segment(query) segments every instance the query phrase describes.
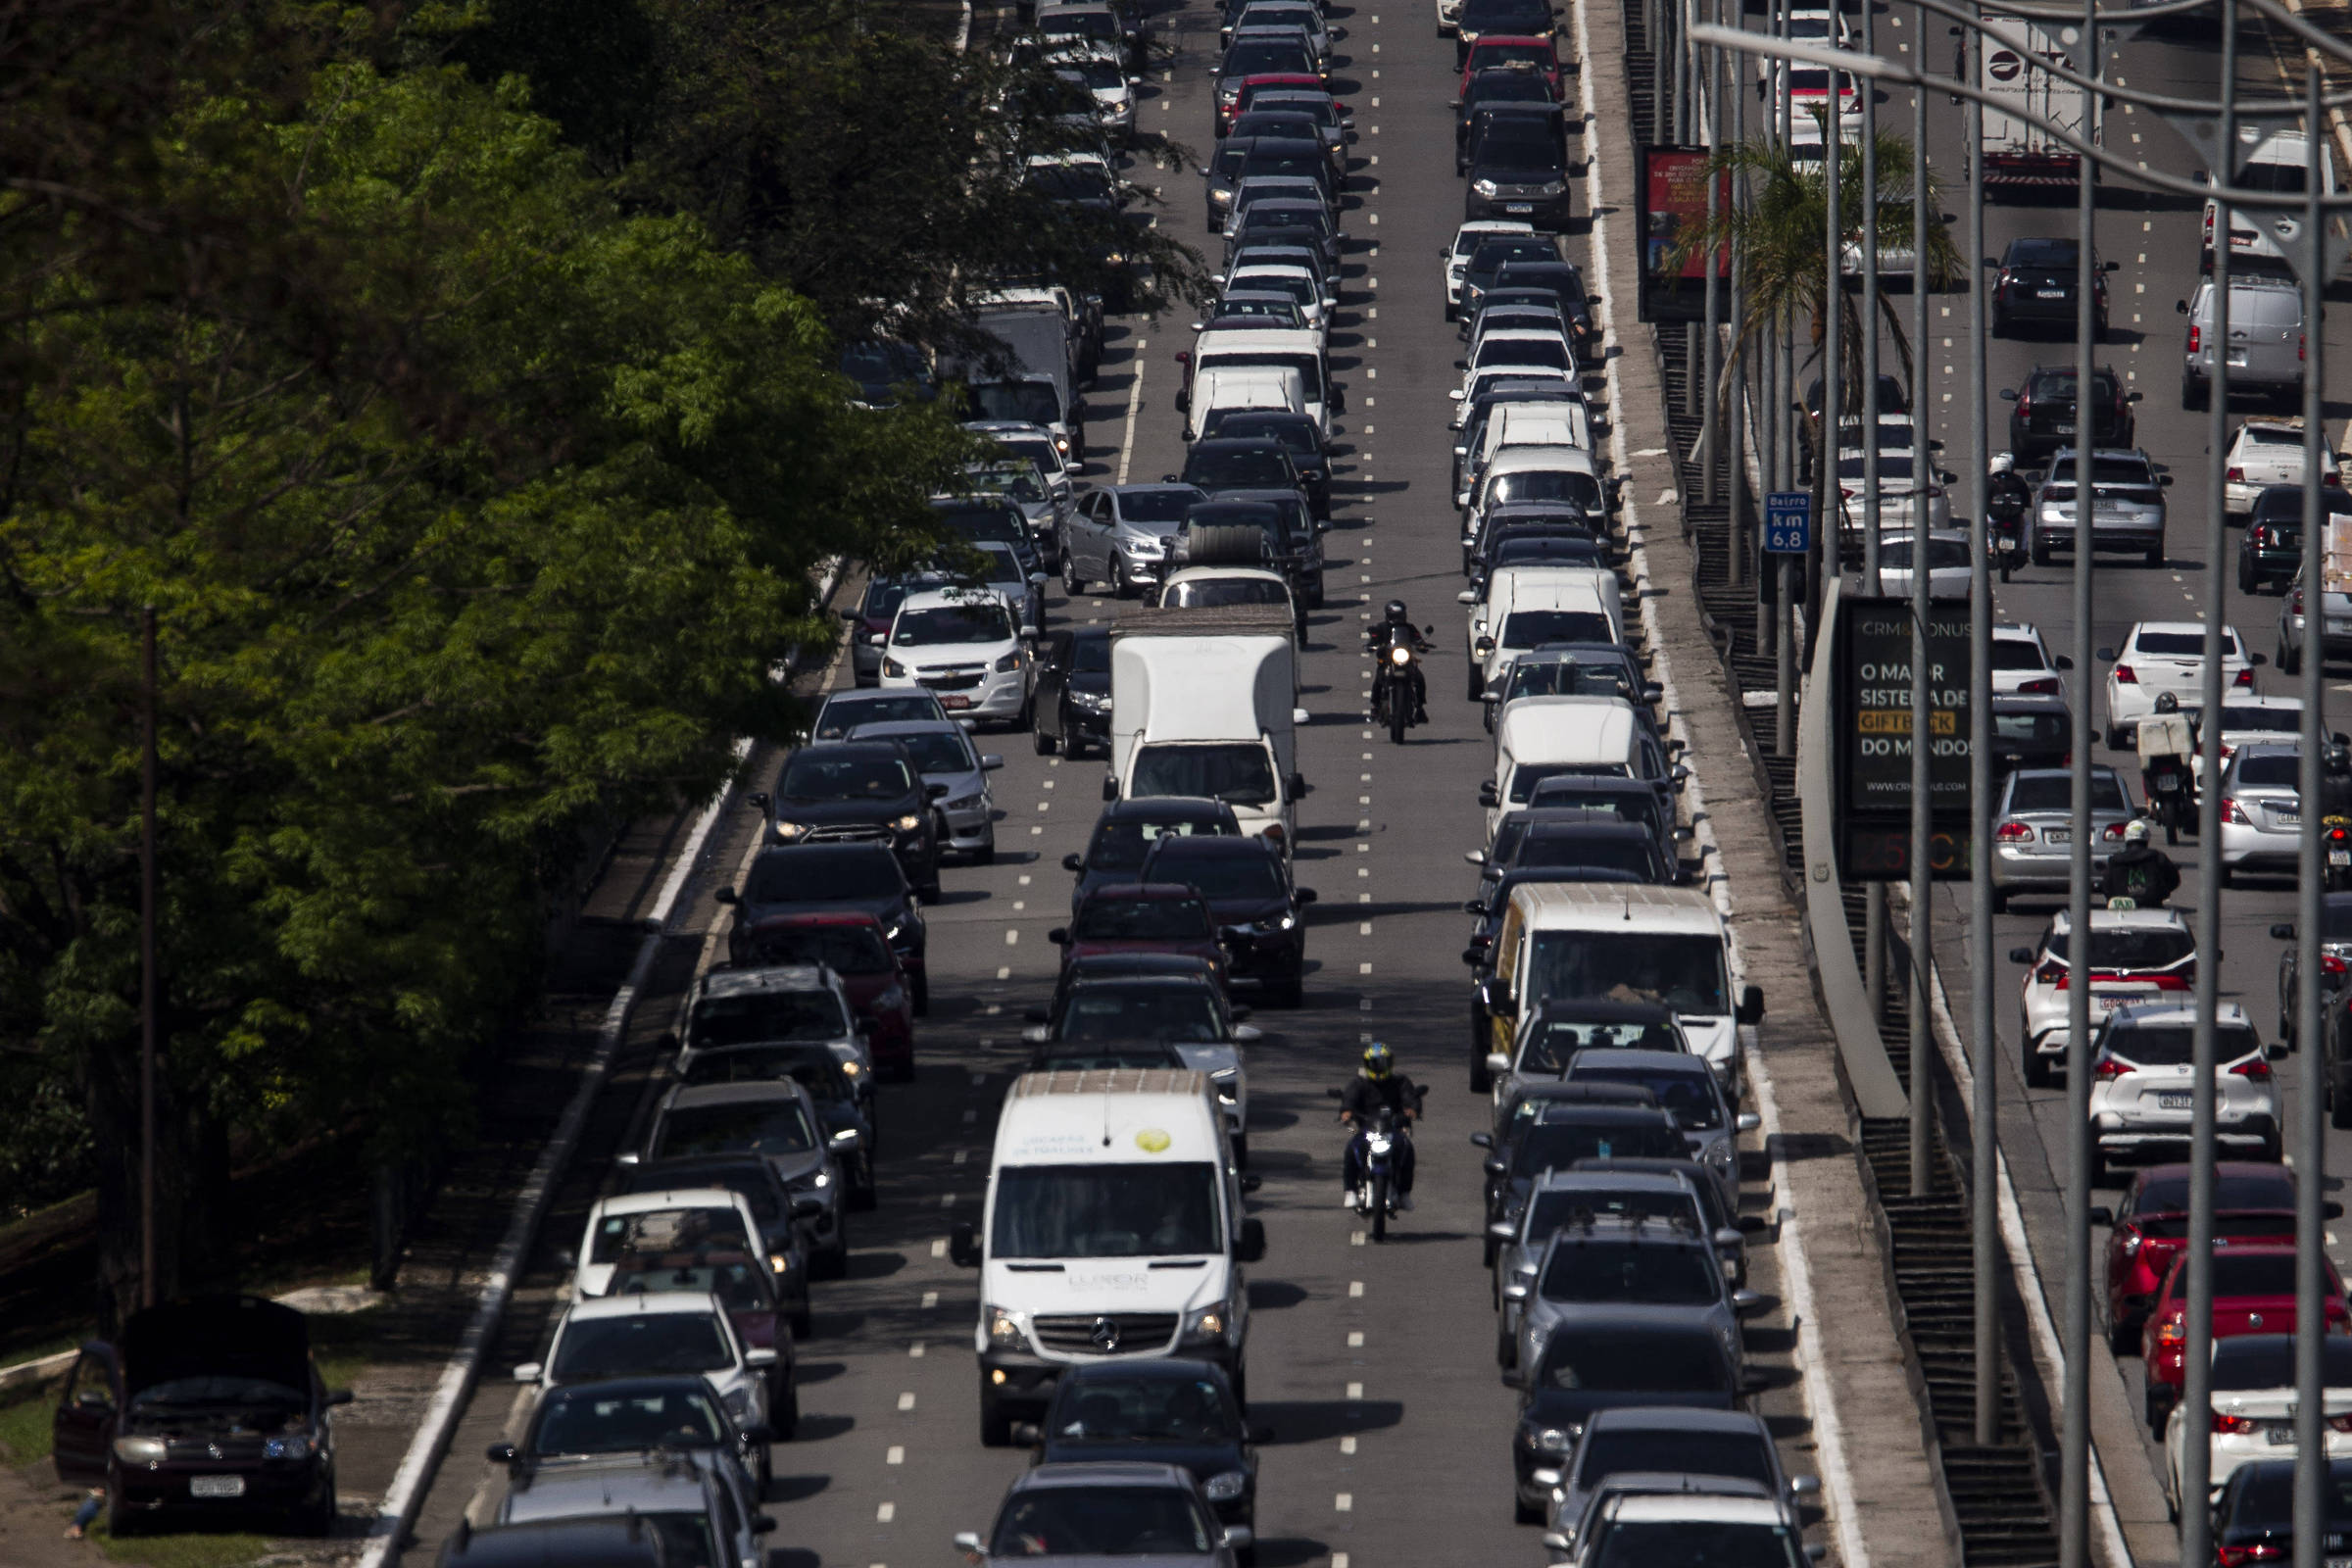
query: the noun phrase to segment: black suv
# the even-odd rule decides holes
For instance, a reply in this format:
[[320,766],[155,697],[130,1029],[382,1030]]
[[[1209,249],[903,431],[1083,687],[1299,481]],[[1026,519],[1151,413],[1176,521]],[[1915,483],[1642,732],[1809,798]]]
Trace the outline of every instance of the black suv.
[[[2082,274],[2078,242],[2075,238],[2035,237],[2011,240],[1998,262],[1986,261],[1998,270],[1989,294],[1992,336],[2005,336],[2019,323],[2061,326],[2071,335],[2076,325],[2078,310],[2077,285]],[[2108,328],[2108,294],[2105,276],[2117,264],[2100,262],[2094,247],[2090,267],[2095,340],[2105,342]]]
[[[2241,536],[2236,572],[2238,590],[2248,594],[2286,591],[2302,565],[2302,492],[2299,485],[2268,485],[2257,495]],[[2352,515],[2352,494],[2329,486],[2320,491],[2328,513],[2337,515]]]
[[1276,439],[1220,437],[1197,441],[1189,448],[1182,473],[1165,475],[1165,482],[1192,484],[1213,497],[1222,492],[1240,489],[1301,489],[1298,472],[1287,446]]
[[767,817],[762,841],[781,846],[854,843],[887,845],[899,859],[906,876],[928,902],[940,895],[939,865],[942,832],[933,801],[948,785],[926,786],[912,760],[898,740],[831,742],[795,751],[784,762],[771,793],[754,793],[749,799]]
[[[2073,365],[2036,367],[2022,390],[2002,389],[2001,398],[2014,404],[2010,419],[2010,448],[2021,464],[2078,445],[2077,369]],[[2127,449],[2134,447],[2135,419],[2129,406],[2140,401],[2141,393],[2125,390],[2123,380],[2110,368],[2093,369],[2091,444],[2096,448]]]
[[713,895],[716,902],[736,907],[728,938],[730,962],[750,962],[752,934],[762,921],[781,915],[853,910],[873,913],[908,974],[916,1012],[927,1009],[926,929],[914,892],[896,858],[881,844],[815,844],[765,848],[755,856],[741,888],[722,887]]
[[1064,856],[1061,865],[1076,876],[1071,898],[1073,913],[1089,893],[1105,884],[1134,882],[1152,848],[1167,835],[1239,836],[1241,831],[1232,806],[1219,800],[1167,796],[1115,802],[1103,808],[1090,836],[1087,851]]
[[1317,519],[1329,518],[1332,462],[1324,433],[1311,415],[1260,409],[1224,409],[1209,414],[1203,432],[1206,438],[1243,440],[1253,444],[1276,443],[1289,452],[1299,483]]
[[[1544,233],[1563,231],[1573,216],[1573,188],[1568,178],[1564,116],[1558,105],[1514,105],[1508,113],[1497,110],[1472,132],[1467,150],[1464,220],[1523,220]],[[1464,307],[1474,308],[1475,302],[1465,292]]]
[[1316,891],[1294,886],[1279,851],[1261,837],[1167,836],[1154,845],[1137,877],[1144,883],[1180,883],[1193,887],[1207,905],[1228,956],[1232,978],[1258,981],[1273,1003],[1297,1007],[1302,999],[1304,931],[1303,907],[1316,901]]
[[1542,290],[1555,299],[1576,335],[1582,364],[1597,363],[1602,353],[1602,334],[1592,311],[1599,296],[1590,293],[1579,270],[1573,263],[1555,259],[1544,261],[1513,261],[1496,274],[1492,293],[1525,290]]

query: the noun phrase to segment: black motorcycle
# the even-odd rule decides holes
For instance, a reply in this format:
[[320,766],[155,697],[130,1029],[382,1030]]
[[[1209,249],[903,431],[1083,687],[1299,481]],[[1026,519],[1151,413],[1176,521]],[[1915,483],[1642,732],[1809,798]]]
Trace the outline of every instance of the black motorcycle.
[[[1410,1146],[1409,1119],[1385,1104],[1375,1110],[1368,1121],[1359,1120],[1350,1142],[1356,1163],[1365,1178],[1357,1191],[1356,1213],[1370,1220],[1370,1238],[1376,1243],[1384,1240],[1388,1220],[1398,1211],[1399,1195],[1395,1185],[1402,1150]],[[1412,1109],[1417,1115],[1427,1091],[1417,1087],[1413,1093]],[[1342,1091],[1332,1090],[1327,1092],[1336,1099]]]
[[2142,766],[2143,788],[2151,814],[2163,825],[2168,845],[2178,845],[2181,831],[2195,832],[2196,808],[2189,767],[2185,759],[2171,754],[2145,759]]
[[1407,727],[1422,721],[1419,712],[1422,701],[1417,694],[1426,689],[1418,668],[1421,654],[1428,647],[1406,627],[1402,638],[1396,636],[1392,627],[1386,623],[1365,633],[1376,661],[1372,686],[1371,712],[1374,725],[1388,727],[1393,743],[1401,744]]

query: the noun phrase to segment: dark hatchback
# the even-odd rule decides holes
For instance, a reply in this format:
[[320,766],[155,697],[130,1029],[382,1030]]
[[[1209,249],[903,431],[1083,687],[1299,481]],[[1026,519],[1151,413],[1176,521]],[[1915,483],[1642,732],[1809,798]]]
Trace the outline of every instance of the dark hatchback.
[[1278,444],[1289,451],[1299,487],[1304,490],[1315,518],[1328,518],[1330,511],[1332,461],[1323,432],[1312,416],[1272,410],[1229,409],[1210,414],[1204,433],[1207,438]]
[[827,1043],[811,1041],[771,1041],[732,1045],[693,1053],[682,1079],[688,1085],[789,1080],[801,1084],[812,1101],[845,1173],[852,1207],[872,1208],[875,1200],[873,1154],[876,1134],[871,1084],[855,1082]]
[[716,902],[734,906],[736,913],[728,934],[730,962],[749,962],[756,935],[763,935],[763,922],[790,915],[861,911],[875,917],[910,980],[915,1012],[927,1011],[926,928],[912,888],[892,852],[879,844],[816,845],[764,848],[755,857],[741,888],[723,887],[714,894]]
[[302,1535],[328,1535],[336,1518],[334,1440],[329,1410],[352,1400],[350,1391],[327,1391],[312,1359],[305,1315],[257,1297],[223,1296],[154,1306],[131,1315],[115,1342],[84,1343],[53,1415],[53,1462],[61,1483],[106,1489],[108,1531],[119,1540],[160,1515],[284,1519]]
[[[1546,235],[1507,235],[1481,241],[1464,268],[1460,313],[1466,323],[1473,321],[1505,267],[1558,261],[1558,244]],[[1557,122],[1557,109],[1537,106],[1532,113],[1524,110],[1512,116],[1510,124],[1499,127],[1494,134],[1507,136],[1529,127]]]
[[1511,1442],[1516,1516],[1523,1523],[1542,1519],[1541,1506],[1529,1499],[1548,1493],[1586,1422],[1602,1410],[1632,1405],[1733,1410],[1746,1393],[1740,1370],[1718,1338],[1703,1328],[1655,1324],[1635,1309],[1614,1320],[1580,1319],[1577,1333],[1554,1335],[1526,1380]]
[[1483,71],[1471,75],[1460,98],[1455,101],[1455,172],[1458,176],[1466,166],[1466,153],[1474,124],[1484,116],[1497,107],[1515,105],[1554,105],[1559,101],[1544,77],[1532,72],[1499,69]]
[[1084,853],[1064,856],[1062,867],[1078,876],[1072,891],[1073,912],[1095,889],[1113,882],[1133,882],[1154,843],[1162,837],[1200,835],[1240,836],[1239,822],[1230,804],[1213,799],[1164,796],[1118,802],[1102,808]]
[[1271,1001],[1293,1007],[1301,1001],[1304,966],[1304,906],[1315,902],[1315,890],[1293,886],[1280,852],[1261,837],[1169,837],[1154,846],[1138,876],[1144,883],[1175,883],[1190,886],[1205,900],[1230,961],[1232,977],[1259,982]]
[[727,1453],[744,1459],[768,1439],[743,1431],[702,1376],[689,1374],[623,1378],[553,1388],[537,1402],[521,1442],[493,1444],[486,1452],[490,1462],[507,1466],[511,1478],[520,1479],[551,1461],[666,1449]]
[[1033,693],[1033,742],[1037,754],[1081,757],[1089,746],[1108,747],[1111,710],[1109,630],[1103,627],[1081,627],[1051,632],[1041,645],[1036,663],[1036,682]]
[[821,963],[833,970],[849,999],[854,1015],[866,1035],[867,1047],[878,1073],[907,1080],[913,1076],[912,1019],[927,1008],[927,994],[921,998],[878,918],[862,911],[843,910],[771,917],[754,927],[747,942],[754,964]]
[[[2236,568],[2237,586],[2243,593],[2286,592],[2302,564],[2302,492],[2299,485],[2268,485],[2256,496],[2241,535]],[[2328,514],[2352,516],[2352,495],[2332,485],[2320,491]]]
[[1199,1481],[1221,1525],[1253,1528],[1257,1457],[1242,1407],[1224,1369],[1204,1360],[1169,1358],[1075,1364],[1059,1378],[1052,1404],[1035,1428],[1015,1429],[1015,1439],[1035,1444],[1034,1464],[1112,1460],[1165,1463],[1187,1470]]
[[[1997,263],[1987,263],[1997,269],[1989,294],[1991,331],[1994,336],[2004,336],[2021,323],[2061,327],[2071,337],[2078,321],[2078,286],[2082,274],[2079,244],[2074,238],[2031,237],[2012,240]],[[2092,307],[2096,341],[2106,340],[2108,324],[2108,291],[2105,276],[2116,265],[2099,263],[2095,247],[2091,255]]]
[[1596,364],[1602,352],[1602,332],[1592,312],[1598,297],[1590,292],[1576,265],[1558,259],[1533,262],[1513,262],[1495,276],[1494,291],[1544,290],[1557,302],[1577,337],[1581,361]]
[[1069,927],[1057,927],[1049,933],[1049,941],[1061,948],[1064,967],[1091,956],[1125,953],[1161,953],[1200,958],[1215,963],[1222,981],[1225,958],[1218,932],[1205,901],[1188,885],[1130,882],[1100,886],[1079,904]]
[[1670,1113],[1658,1107],[1647,1093],[1618,1085],[1560,1085],[1521,1102],[1504,1131],[1501,1148],[1491,1133],[1471,1134],[1471,1143],[1490,1151],[1485,1162],[1487,1224],[1517,1219],[1537,1176],[1545,1170],[1568,1167],[1583,1159],[1626,1157],[1687,1157],[1688,1145]]
[[2046,694],[1997,694],[1992,698],[1991,718],[1994,775],[2025,768],[2060,768],[2070,765],[2072,747],[2072,718],[2064,697]]
[[907,751],[896,740],[841,741],[800,749],[787,758],[770,792],[753,793],[749,802],[766,816],[765,842],[778,846],[883,845],[896,856],[907,880],[929,901],[939,897],[940,822],[932,801],[949,786],[927,786]]
[[[2294,1538],[2295,1459],[2264,1459],[2240,1465],[2225,1486],[2213,1511],[2213,1542],[2219,1568],[2240,1568],[2253,1563],[2290,1561],[2296,1556]],[[2352,1551],[2352,1459],[2329,1459],[2321,1491],[2326,1537],[2321,1557],[2335,1561]]]
[[1164,482],[1191,484],[1213,497],[1223,492],[1248,489],[1301,489],[1300,477],[1287,446],[1271,438],[1215,437],[1198,441],[1189,449],[1182,473],[1167,475]]
[[[2033,370],[2023,389],[2002,389],[2000,396],[2014,404],[2010,417],[2010,448],[2021,463],[2078,445],[2077,371],[2074,366],[2043,366]],[[2129,406],[2139,401],[2140,393],[2127,390],[2121,377],[2108,368],[2093,368],[2091,442],[2095,448],[2126,449],[2134,447],[2135,419]]]
[[1497,117],[1471,138],[1466,164],[1465,220],[1501,219],[1529,220],[1540,232],[1564,231],[1574,215],[1573,185],[1568,178],[1564,117],[1558,109],[1530,105],[1516,113]]

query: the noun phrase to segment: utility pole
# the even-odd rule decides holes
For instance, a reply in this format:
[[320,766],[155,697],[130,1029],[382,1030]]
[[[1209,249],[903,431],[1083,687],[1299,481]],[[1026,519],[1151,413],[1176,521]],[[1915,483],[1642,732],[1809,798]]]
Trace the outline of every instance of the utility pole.
[[[1932,1189],[1933,1096],[1929,1094],[1932,1022],[1927,980],[1932,959],[1933,908],[1932,690],[1926,627],[1931,608],[1928,520],[1935,470],[1929,440],[1926,365],[1928,320],[1926,118],[1926,86],[1921,82],[1913,88],[1913,316],[1910,402],[1912,410],[1912,543],[1914,633],[1913,705],[1913,786],[1911,851],[1911,914],[1908,1017],[1910,1095],[1908,1151],[1913,1197],[1927,1197]],[[1927,10],[1915,5],[1916,37],[1924,53]],[[1875,374],[1872,378],[1873,415],[1867,416],[1875,449]]]
[[[1863,390],[1861,423],[1863,593],[1876,596],[1885,592],[1880,565],[1883,543],[1880,456],[1875,436],[1880,354],[1878,250],[1878,174],[1875,156],[1877,128],[1875,81],[1859,80],[1862,121],[1861,346]],[[1864,981],[1874,1023],[1885,1020],[1887,999],[1890,883],[1874,880],[1865,885]],[[1842,419],[1832,419],[1825,447],[1831,470],[1823,491],[1826,508],[1838,495],[1837,514],[1841,524],[1844,516],[1839,469],[1842,447]],[[1863,0],[1861,53],[1875,56],[1875,0]],[[1840,73],[1833,67],[1827,72],[1830,95],[1838,96]],[[1925,740],[1916,730],[1911,738],[1915,758]],[[1842,244],[1833,273],[1842,279]]]
[[[1700,430],[1699,441],[1702,501],[1710,506],[1718,500],[1721,424],[1718,416],[1723,301],[1717,264],[1723,248],[1719,243],[1711,243],[1706,256],[1703,353],[1691,361],[1691,376],[1700,393]],[[1705,113],[1704,137],[1710,165],[1707,182],[1707,214],[1710,233],[1719,233],[1724,213],[1721,196],[1722,178],[1713,166],[1723,147],[1721,49],[1693,44],[1691,48],[1705,68],[1699,74],[1704,85]],[[1737,559],[1738,533],[1736,516],[1727,530],[1727,550]],[[1712,0],[1712,22],[1722,23],[1722,0]],[[1738,566],[1732,568],[1733,581],[1738,581]]]
[[[1844,405],[1841,383],[1842,276],[1841,114],[1836,70],[1830,71],[1826,102],[1824,153],[1825,245],[1823,368],[1823,396],[1817,423],[1817,488],[1822,500],[1817,512],[1815,533],[1824,581],[1841,567],[1841,511],[1830,505],[1837,491],[1836,455],[1837,432]],[[1818,635],[1820,600],[1808,598],[1808,638]]]
[[158,1303],[155,1206],[156,1092],[155,1083],[158,1026],[156,817],[157,813],[157,610],[151,603],[142,609],[142,733],[141,932],[141,1045],[140,1067],[141,1147],[140,1203],[141,1305],[151,1307]]

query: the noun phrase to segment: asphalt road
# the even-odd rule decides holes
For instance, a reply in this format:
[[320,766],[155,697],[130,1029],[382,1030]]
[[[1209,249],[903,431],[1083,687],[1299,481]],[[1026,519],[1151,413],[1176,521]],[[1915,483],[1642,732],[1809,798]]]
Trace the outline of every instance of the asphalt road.
[[[1493,763],[1476,706],[1463,701],[1448,422],[1459,344],[1443,316],[1437,257],[1458,223],[1461,196],[1449,163],[1453,54],[1423,7],[1360,0],[1330,12],[1347,28],[1336,87],[1359,125],[1345,218],[1347,293],[1332,335],[1334,372],[1349,394],[1329,556],[1329,608],[1312,618],[1304,662],[1299,763],[1313,790],[1302,806],[1297,876],[1315,890],[1304,1006],[1256,1013],[1268,1037],[1249,1050],[1251,1156],[1269,1251],[1250,1272],[1251,1420],[1273,1432],[1261,1450],[1259,1562],[1354,1568],[1438,1558],[1542,1562],[1536,1529],[1513,1525],[1507,1448],[1516,1401],[1494,1368],[1489,1276],[1480,1259],[1480,1152],[1466,1142],[1487,1115],[1464,1082],[1466,852],[1484,842],[1476,787]],[[944,1256],[951,1224],[978,1217],[996,1108],[1020,1062],[1022,1011],[1049,999],[1058,955],[1045,934],[1068,915],[1066,854],[1082,848],[1100,807],[1101,761],[1039,758],[1027,733],[987,733],[980,749],[1003,753],[997,863],[947,871],[945,898],[928,911],[933,1015],[919,1031],[917,1082],[882,1092],[878,1210],[855,1217],[850,1278],[818,1286],[813,1335],[801,1350],[802,1438],[775,1453],[779,1566],[948,1564],[955,1531],[985,1528],[1026,1453],[978,1446],[975,1279]],[[1377,1247],[1338,1202],[1342,1143],[1324,1088],[1342,1083],[1376,1033],[1433,1092],[1419,1139],[1418,1206]],[[1089,482],[1155,478],[1183,461],[1171,356],[1190,341],[1185,318],[1117,321],[1090,406]],[[1432,723],[1396,748],[1365,724],[1370,670],[1359,637],[1372,608],[1396,596],[1439,631],[1428,679]],[[1215,12],[1198,3],[1155,22],[1170,57],[1154,66],[1141,105],[1142,124],[1207,149]],[[1751,1285],[1777,1303],[1747,1331],[1789,1470],[1814,1471],[1769,1232],[1751,1238]],[[1166,198],[1158,220],[1187,240],[1201,241],[1197,174],[1142,164],[1127,172]],[[1054,588],[1048,623],[1107,621],[1114,602]],[[529,1328],[506,1336],[519,1359]]]

